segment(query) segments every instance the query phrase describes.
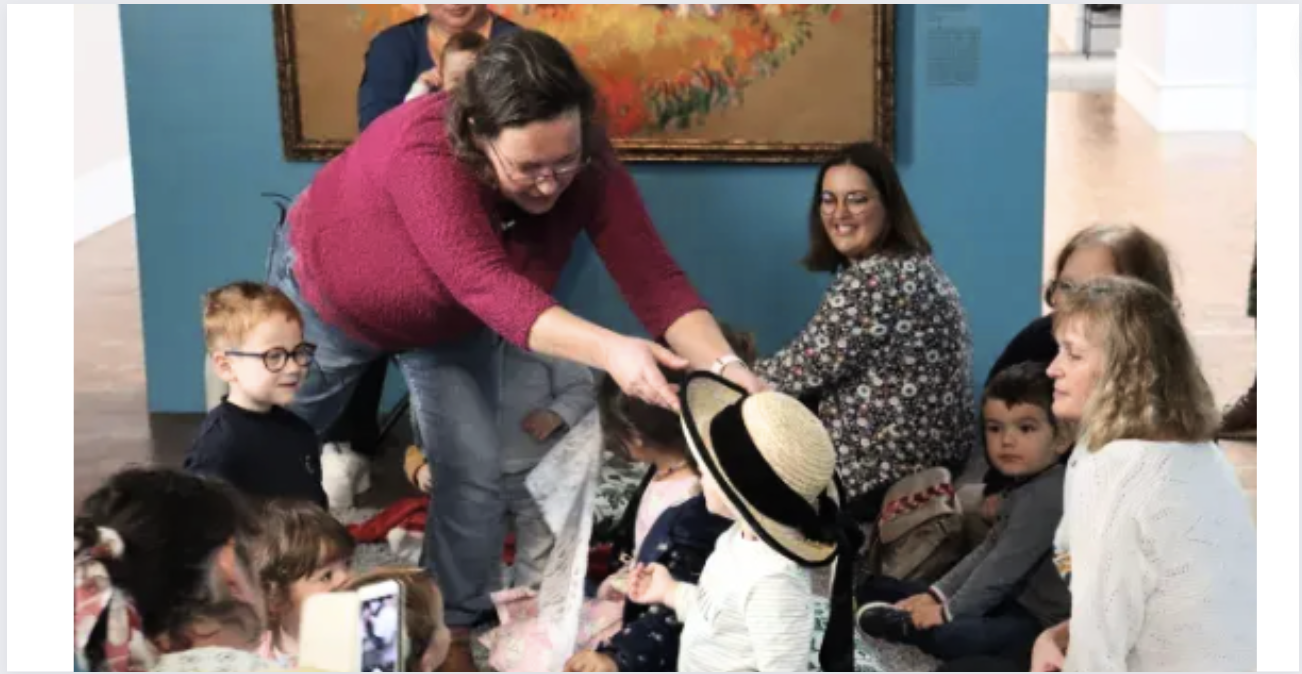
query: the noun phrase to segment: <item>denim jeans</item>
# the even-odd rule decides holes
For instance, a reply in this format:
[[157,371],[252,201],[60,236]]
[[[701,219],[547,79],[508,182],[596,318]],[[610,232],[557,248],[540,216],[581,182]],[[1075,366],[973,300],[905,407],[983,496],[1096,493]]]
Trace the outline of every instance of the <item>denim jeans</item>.
[[[445,602],[447,624],[454,627],[470,627],[492,610],[489,594],[499,588],[505,512],[502,490],[502,475],[496,427],[501,369],[501,338],[485,328],[461,341],[398,353],[396,361],[409,389],[411,412],[435,477],[421,561],[439,583]],[[275,236],[268,262],[269,283],[288,294],[303,315],[305,340],[317,345],[316,360],[290,408],[323,435],[343,411],[367,367],[387,354],[349,337],[342,330],[325,322],[304,299],[292,270],[294,252],[288,241],[289,225],[283,224]]]
[[[1017,663],[1017,670],[1029,670],[1032,646],[1043,628],[1038,620],[1013,600],[1009,599],[985,616],[961,618],[931,629],[916,632],[908,642],[931,655],[945,661],[984,657],[994,657]],[[914,595],[925,593],[929,588],[924,584],[877,576],[863,582],[856,592],[859,605],[875,602],[896,603]]]

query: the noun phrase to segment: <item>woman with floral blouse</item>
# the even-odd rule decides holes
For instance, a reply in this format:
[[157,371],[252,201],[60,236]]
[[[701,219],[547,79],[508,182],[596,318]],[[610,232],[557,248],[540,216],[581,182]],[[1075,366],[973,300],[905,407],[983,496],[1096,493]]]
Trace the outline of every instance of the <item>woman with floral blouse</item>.
[[810,271],[834,273],[834,280],[811,321],[789,345],[755,365],[754,371],[783,392],[804,398],[817,397],[819,415],[828,428],[838,452],[838,469],[849,493],[849,510],[861,521],[875,520],[886,490],[898,480],[925,469],[943,466],[958,476],[978,441],[971,375],[971,337],[957,291],[931,255],[931,247],[923,233],[890,159],[871,143],[849,145],[822,165],[810,210],[810,249],[803,262]]

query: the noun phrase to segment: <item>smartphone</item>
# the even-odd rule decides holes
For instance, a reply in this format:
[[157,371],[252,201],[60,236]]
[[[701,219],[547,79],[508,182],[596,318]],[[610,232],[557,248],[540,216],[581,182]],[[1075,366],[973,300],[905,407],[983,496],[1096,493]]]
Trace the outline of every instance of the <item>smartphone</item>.
[[358,590],[358,638],[360,659],[358,672],[401,672],[405,661],[402,645],[401,631],[403,623],[404,598],[402,585],[396,581],[384,581],[364,586]]

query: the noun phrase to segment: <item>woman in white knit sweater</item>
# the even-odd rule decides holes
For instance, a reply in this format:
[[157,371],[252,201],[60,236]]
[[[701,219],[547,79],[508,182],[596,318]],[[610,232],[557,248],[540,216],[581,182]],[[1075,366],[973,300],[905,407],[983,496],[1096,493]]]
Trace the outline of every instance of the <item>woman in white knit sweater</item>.
[[1053,412],[1062,420],[1080,420],[1080,440],[1069,462],[1063,516],[1055,543],[1057,567],[1069,580],[1073,600],[1072,619],[1043,633],[1036,645],[1032,671],[1230,671],[1255,669],[1256,631],[1256,535],[1248,503],[1226,458],[1213,440],[1218,424],[1217,409],[1176,310],[1167,298],[1147,284],[1132,279],[1110,278],[1091,282],[1067,294],[1056,308],[1054,332],[1060,352],[1047,371],[1055,381]]

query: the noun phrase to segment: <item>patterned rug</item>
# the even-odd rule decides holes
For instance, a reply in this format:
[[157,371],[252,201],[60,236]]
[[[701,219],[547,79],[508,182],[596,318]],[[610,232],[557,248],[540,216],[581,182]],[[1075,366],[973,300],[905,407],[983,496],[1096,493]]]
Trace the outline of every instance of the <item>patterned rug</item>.
[[[645,466],[629,463],[607,453],[596,500],[596,525],[594,531],[602,531],[615,525],[645,474]],[[922,672],[935,670],[938,661],[912,647],[899,645],[856,634],[855,671],[865,672],[913,671]],[[385,543],[359,545],[353,559],[354,572],[362,572],[379,566],[400,565],[404,563]],[[826,600],[817,598],[815,606],[815,635],[810,647],[810,671],[819,671],[817,652],[827,625],[828,607]],[[346,524],[361,522],[375,515],[379,509],[371,508],[335,510],[333,515]],[[474,638],[475,658],[482,671],[486,671],[487,653]]]

